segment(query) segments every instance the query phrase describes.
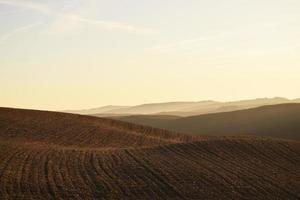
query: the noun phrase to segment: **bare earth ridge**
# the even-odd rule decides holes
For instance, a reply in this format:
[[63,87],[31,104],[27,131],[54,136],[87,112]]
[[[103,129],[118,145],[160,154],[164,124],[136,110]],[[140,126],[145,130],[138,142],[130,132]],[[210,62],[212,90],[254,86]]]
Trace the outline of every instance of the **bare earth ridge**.
[[212,137],[185,135],[109,119],[78,115],[42,111],[38,111],[4,108],[0,108],[0,199],[300,199],[300,143],[296,141],[282,140],[254,137]]

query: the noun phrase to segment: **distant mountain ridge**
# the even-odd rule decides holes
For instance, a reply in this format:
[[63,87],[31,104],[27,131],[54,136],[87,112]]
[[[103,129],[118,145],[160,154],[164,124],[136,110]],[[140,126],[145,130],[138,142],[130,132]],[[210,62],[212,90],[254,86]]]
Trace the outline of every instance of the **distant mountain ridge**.
[[109,116],[140,115],[163,115],[186,116],[191,116],[203,114],[224,112],[240,110],[258,107],[266,105],[270,105],[292,103],[300,103],[300,99],[292,100],[280,97],[273,98],[262,98],[246,100],[226,102],[212,101],[213,100],[194,102],[174,102],[158,103],[144,104],[133,106],[106,106],[102,107],[83,110],[67,110],[62,112],[78,114],[95,115],[104,117]]

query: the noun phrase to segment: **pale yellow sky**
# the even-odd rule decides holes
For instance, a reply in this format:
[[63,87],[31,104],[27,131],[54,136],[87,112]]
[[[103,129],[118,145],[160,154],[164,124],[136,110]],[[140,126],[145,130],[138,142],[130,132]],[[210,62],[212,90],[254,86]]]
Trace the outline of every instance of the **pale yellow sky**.
[[113,104],[122,105],[130,105],[154,102],[177,101],[197,101],[210,99],[225,101],[250,98],[281,96],[289,98],[300,98],[300,91],[300,0],[230,0],[226,1],[182,0],[151,1],[131,0],[122,1],[76,0],[44,1],[30,0],[0,0],[0,106],[57,110],[87,108]]

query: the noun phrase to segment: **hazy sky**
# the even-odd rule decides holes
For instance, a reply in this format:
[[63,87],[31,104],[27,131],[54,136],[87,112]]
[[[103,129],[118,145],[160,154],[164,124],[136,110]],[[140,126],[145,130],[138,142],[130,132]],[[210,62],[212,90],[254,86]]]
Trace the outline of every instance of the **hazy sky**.
[[4,0],[0,0],[0,106],[58,110],[62,109],[95,107],[110,104],[130,105],[142,103],[189,100],[194,101],[210,99],[219,100],[232,100],[249,98],[281,96],[292,98],[300,98],[300,0],[145,0]]

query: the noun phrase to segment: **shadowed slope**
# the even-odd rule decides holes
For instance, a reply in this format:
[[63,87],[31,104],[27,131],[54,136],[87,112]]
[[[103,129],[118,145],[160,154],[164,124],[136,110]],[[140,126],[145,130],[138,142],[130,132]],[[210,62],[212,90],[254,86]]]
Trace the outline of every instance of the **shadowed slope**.
[[300,140],[300,104],[281,104],[279,105],[265,106],[257,108],[238,111],[203,115],[181,118],[170,119],[162,118],[159,116],[135,116],[119,117],[118,119],[129,122],[134,123],[152,126],[169,130],[204,135],[239,135],[243,134],[261,136],[265,136]]
[[0,108],[0,138],[5,139],[12,139],[23,140],[27,142],[42,142],[47,144],[66,145],[70,146],[71,145],[83,147],[138,147],[172,143],[187,141],[191,141],[194,137],[171,133],[166,131],[127,123],[113,120],[81,115],[68,114],[62,113],[42,111],[24,110],[18,109]]
[[76,115],[49,112],[9,109],[1,108],[0,113],[0,199],[150,199],[269,199],[300,199],[300,144],[297,142],[256,138],[252,137],[214,137],[206,138],[194,136],[183,136],[165,131],[105,119]]

